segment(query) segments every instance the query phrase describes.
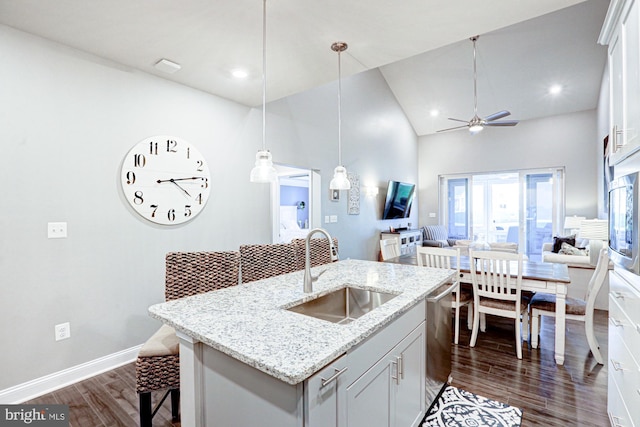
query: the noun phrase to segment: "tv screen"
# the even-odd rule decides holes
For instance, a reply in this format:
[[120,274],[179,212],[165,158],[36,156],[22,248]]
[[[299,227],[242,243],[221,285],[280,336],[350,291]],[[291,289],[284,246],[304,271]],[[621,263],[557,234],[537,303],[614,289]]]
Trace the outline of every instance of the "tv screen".
[[389,181],[383,213],[383,220],[390,219],[406,218],[410,216],[411,207],[414,195],[415,185],[396,181]]

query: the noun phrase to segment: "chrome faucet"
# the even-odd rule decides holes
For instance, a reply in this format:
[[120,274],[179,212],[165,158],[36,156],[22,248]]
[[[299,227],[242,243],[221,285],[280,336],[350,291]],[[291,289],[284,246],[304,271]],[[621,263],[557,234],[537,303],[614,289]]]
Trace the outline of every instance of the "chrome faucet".
[[325,229],[319,228],[315,228],[308,233],[305,239],[305,269],[303,287],[303,291],[306,293],[310,293],[314,290],[312,284],[319,276],[314,277],[311,275],[310,268],[311,263],[310,258],[310,242],[312,235],[319,232],[325,236],[329,242],[329,248],[331,261],[336,261],[339,259],[337,250],[330,235]]

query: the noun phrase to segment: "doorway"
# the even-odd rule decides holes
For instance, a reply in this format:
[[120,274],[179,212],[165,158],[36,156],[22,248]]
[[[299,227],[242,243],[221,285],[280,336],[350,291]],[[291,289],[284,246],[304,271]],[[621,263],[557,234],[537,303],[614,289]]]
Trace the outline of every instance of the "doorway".
[[320,175],[318,171],[293,166],[274,164],[278,174],[276,181],[271,187],[272,231],[272,243],[288,243],[295,238],[304,238],[310,230],[321,225]]

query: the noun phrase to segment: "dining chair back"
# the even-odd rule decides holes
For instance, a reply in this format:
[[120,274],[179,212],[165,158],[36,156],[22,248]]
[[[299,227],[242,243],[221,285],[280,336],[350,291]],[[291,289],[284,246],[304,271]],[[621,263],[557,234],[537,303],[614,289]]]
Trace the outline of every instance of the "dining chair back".
[[451,307],[455,310],[454,341],[455,345],[459,343],[459,330],[460,308],[466,305],[468,309],[467,325],[471,329],[473,317],[473,294],[470,289],[461,288],[460,281],[460,248],[418,247],[416,250],[417,262],[418,266],[455,270],[455,275],[454,279],[456,282],[456,286],[452,294]]
[[478,336],[480,313],[488,314],[515,319],[516,352],[518,358],[522,359],[522,344],[520,322],[522,317],[522,327],[526,332],[528,328],[528,319],[527,302],[521,298],[523,255],[497,251],[478,251],[470,250],[471,274],[474,296],[474,308],[473,329],[470,346],[475,347]]
[[240,245],[241,273],[242,283],[246,283],[279,275],[297,271],[297,259],[295,246],[290,243],[278,243],[274,244],[264,244]]
[[[327,264],[333,262],[330,251],[330,246],[328,240],[324,238],[312,238],[310,241],[310,259],[311,267]],[[305,267],[305,258],[306,252],[305,239],[292,239],[291,243],[295,248],[297,263],[297,270],[303,270]],[[338,251],[338,241],[336,237],[332,238],[334,248]]]
[[[578,320],[585,322],[585,332],[590,350],[598,364],[604,364],[604,360],[599,350],[599,345],[596,338],[593,325],[594,317],[594,311],[596,298],[606,279],[609,267],[609,258],[607,248],[602,248],[599,252],[597,263],[593,274],[589,281],[584,299],[579,299],[570,297],[566,297],[565,315],[566,319]],[[530,301],[532,334],[532,348],[538,348],[538,340],[540,325],[540,316],[548,316],[555,317],[556,313],[556,295],[543,293],[537,293]]]
[[[140,427],[151,427],[153,417],[169,394],[171,398],[172,417],[175,422],[179,419],[180,385],[179,342],[174,329],[167,325],[162,325],[145,343],[140,349],[135,363],[136,373],[136,391],[139,396],[139,405]],[[165,258],[165,297],[167,301],[232,286],[239,284],[240,254],[236,251],[225,251],[221,252],[176,252],[168,253]],[[155,406],[152,402],[152,391],[167,390]]]
[[400,249],[398,245],[398,239],[380,239],[380,245],[382,260],[384,261],[389,259],[396,258],[400,256]]

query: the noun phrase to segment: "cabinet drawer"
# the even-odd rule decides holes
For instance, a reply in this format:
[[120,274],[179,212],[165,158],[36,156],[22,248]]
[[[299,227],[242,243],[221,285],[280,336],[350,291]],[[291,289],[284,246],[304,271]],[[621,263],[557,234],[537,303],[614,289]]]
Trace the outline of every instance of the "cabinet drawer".
[[[615,298],[610,294],[609,313],[609,335],[611,339],[621,340],[632,355],[635,363],[640,367],[640,324],[634,322],[629,318],[628,313],[624,312]],[[609,353],[613,354],[610,349]]]
[[615,382],[611,376],[609,376],[608,385],[608,405],[607,409],[610,422],[612,427],[636,427],[631,416],[628,411],[623,398]]
[[[615,271],[610,274],[610,294],[623,311],[627,313],[631,320],[635,324],[640,324],[640,292],[630,283],[623,277],[621,276],[621,272]],[[631,275],[634,280],[640,281],[639,276]]]

